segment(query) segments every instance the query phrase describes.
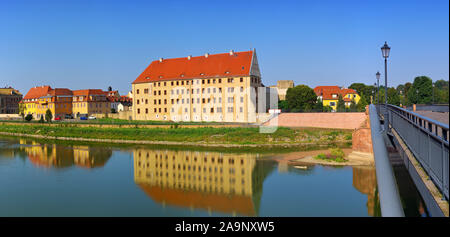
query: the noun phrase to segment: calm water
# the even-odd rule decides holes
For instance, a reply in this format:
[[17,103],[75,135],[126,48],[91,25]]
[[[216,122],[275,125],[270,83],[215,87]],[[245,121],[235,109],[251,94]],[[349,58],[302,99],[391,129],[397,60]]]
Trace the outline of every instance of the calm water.
[[31,140],[10,138],[0,138],[0,216],[375,216],[380,214],[377,196],[375,170],[371,167],[341,167],[309,166],[306,170],[284,165],[269,157],[259,154],[207,152],[203,151],[159,149],[142,147],[128,147],[124,148],[87,145],[43,143]]

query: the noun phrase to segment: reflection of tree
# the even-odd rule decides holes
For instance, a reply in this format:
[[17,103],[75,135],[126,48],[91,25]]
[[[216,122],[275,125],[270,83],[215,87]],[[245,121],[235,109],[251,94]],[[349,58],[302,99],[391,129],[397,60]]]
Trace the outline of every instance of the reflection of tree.
[[188,207],[198,209],[251,216],[257,215],[261,196],[264,178],[274,169],[274,162],[257,160],[256,154],[232,154],[213,152],[184,151],[164,150],[136,149],[133,154],[135,182],[144,192],[157,202],[182,207]]

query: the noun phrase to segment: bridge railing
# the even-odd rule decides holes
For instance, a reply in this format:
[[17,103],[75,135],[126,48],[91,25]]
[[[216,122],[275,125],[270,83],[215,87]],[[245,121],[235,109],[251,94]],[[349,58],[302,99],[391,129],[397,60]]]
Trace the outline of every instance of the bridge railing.
[[[389,125],[397,132],[424,169],[431,179],[441,192],[448,201],[449,187],[449,126],[440,122],[423,116],[408,110],[396,106],[387,104]],[[379,110],[378,111],[381,115],[385,114],[386,105],[379,105]]]

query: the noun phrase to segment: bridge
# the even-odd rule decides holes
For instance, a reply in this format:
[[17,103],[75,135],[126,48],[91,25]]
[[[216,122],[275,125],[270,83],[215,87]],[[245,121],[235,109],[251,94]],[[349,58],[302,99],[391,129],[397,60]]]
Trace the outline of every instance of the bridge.
[[[424,116],[420,114],[394,105],[386,104],[372,105],[369,108],[370,123],[372,140],[381,210],[382,216],[388,216],[399,217],[404,215],[398,187],[393,170],[393,166],[398,165],[404,165],[408,172],[423,200],[431,216],[449,216],[448,198],[449,188],[449,125],[440,122]],[[393,150],[400,155],[396,159],[388,152]]]

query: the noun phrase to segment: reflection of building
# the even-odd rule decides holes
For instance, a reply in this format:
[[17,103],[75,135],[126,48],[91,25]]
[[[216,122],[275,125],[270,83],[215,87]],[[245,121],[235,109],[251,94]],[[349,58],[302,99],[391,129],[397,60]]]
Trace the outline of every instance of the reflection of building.
[[78,146],[73,147],[54,144],[41,144],[34,141],[31,141],[20,139],[21,148],[27,153],[28,158],[34,165],[46,167],[56,167],[58,168],[69,167],[75,164],[79,166],[90,168],[103,166],[112,154],[112,150],[98,147]]
[[197,208],[221,212],[252,216],[257,214],[264,179],[272,168],[263,164],[268,162],[257,161],[256,154],[226,154],[211,152],[177,151],[137,149],[134,153],[134,168],[135,182],[155,201],[177,206]]
[[368,214],[371,216],[377,216],[380,212],[378,203],[379,203],[378,197],[376,192],[377,184],[375,167],[371,166],[370,167],[362,166],[353,166],[353,186],[359,191],[364,194],[368,196],[367,206],[368,210]]
[[109,149],[102,148],[98,147],[84,146],[73,146],[74,159],[74,163],[78,166],[88,168],[100,167],[104,166],[111,156],[113,152]]

